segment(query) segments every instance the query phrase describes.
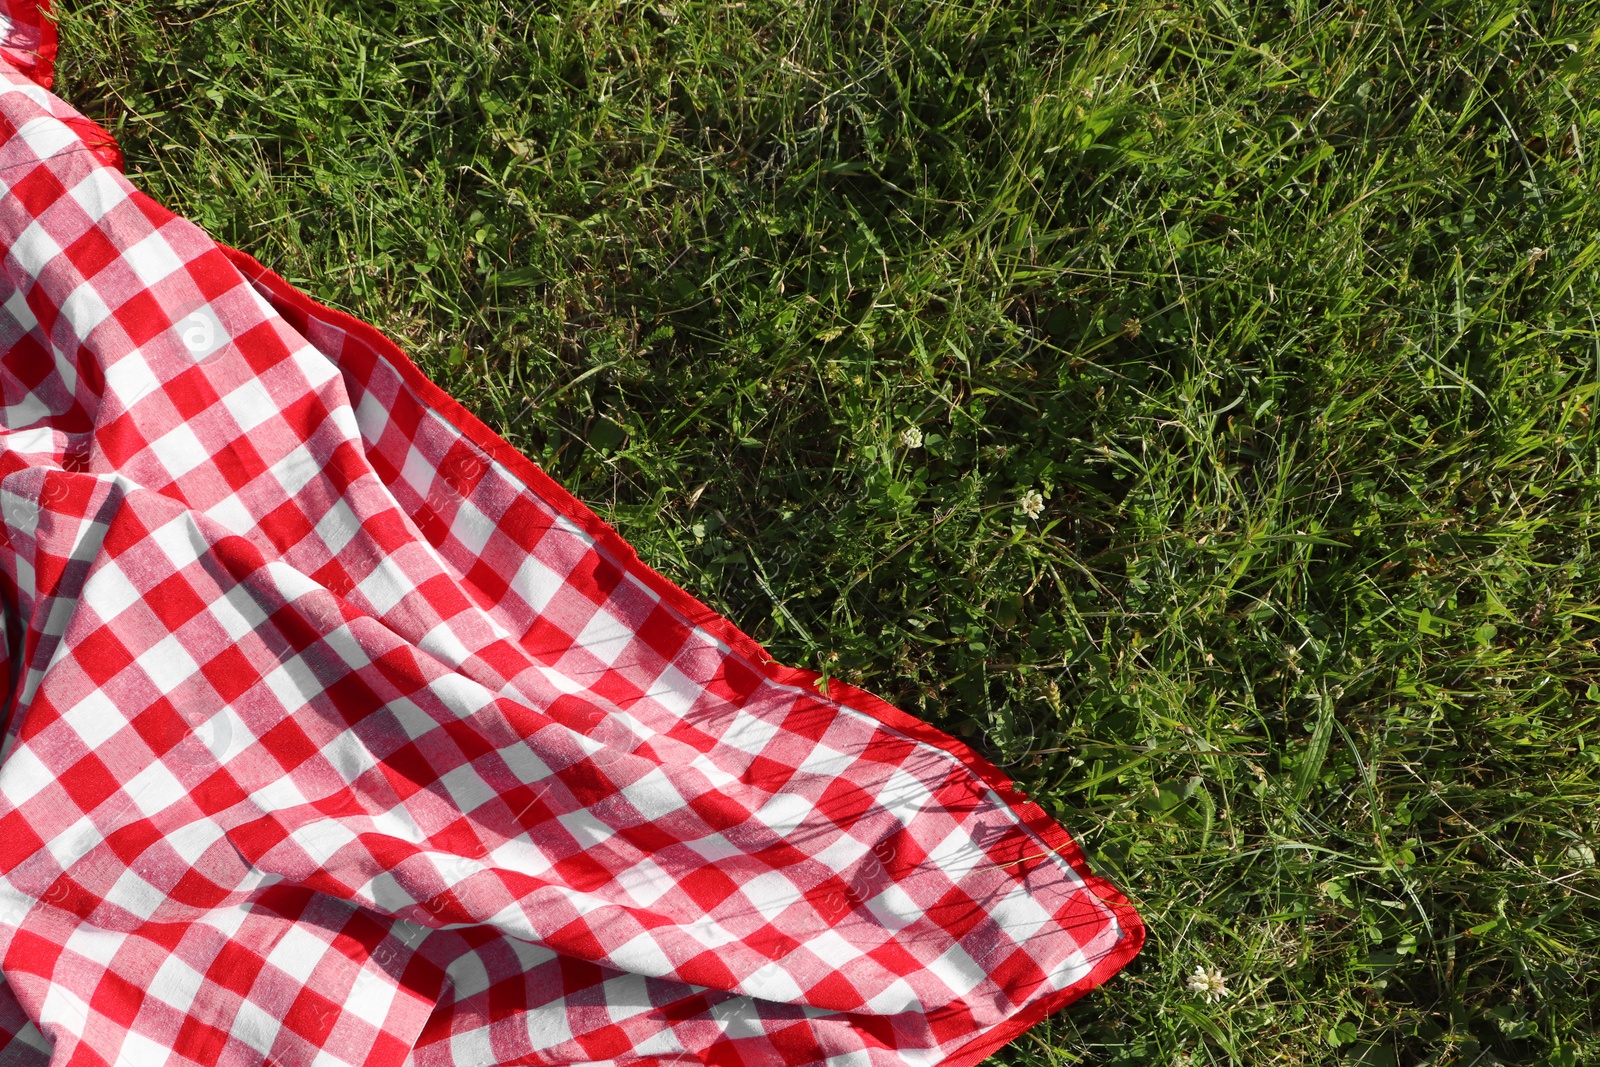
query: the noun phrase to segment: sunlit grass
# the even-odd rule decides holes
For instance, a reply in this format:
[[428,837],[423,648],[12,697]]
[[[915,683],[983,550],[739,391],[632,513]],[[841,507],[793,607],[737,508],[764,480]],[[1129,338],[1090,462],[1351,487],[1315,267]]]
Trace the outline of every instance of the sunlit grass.
[[[1108,3],[501,3],[494,0],[206,4],[86,0],[65,13],[62,92],[121,138],[135,183],[313,292],[388,329],[448,388],[615,524],[650,563],[727,613],[782,659],[854,680],[972,741],[1056,812],[1144,911],[1152,940],[1127,973],[999,1055],[1010,1064],[1600,1063],[1595,969],[1600,921],[1600,580],[1596,384],[1600,384],[1597,5]],[[1225,998],[1189,989],[1196,967],[1223,975]]]

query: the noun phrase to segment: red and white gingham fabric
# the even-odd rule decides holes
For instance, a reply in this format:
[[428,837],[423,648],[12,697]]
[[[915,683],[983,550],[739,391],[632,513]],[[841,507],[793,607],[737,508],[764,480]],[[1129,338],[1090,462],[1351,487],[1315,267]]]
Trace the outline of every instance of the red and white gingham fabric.
[[0,1065],[463,1067],[518,1064],[968,1065],[1115,973],[1139,948],[1144,929],[1122,895],[1090,871],[1066,833],[963,745],[868,694],[777,665],[755,642],[643,564],[615,532],[432,384],[377,330],[321,305],[132,188],[109,137],[48,91],[55,32],[32,0],[0,1],[0,496],[6,726],[0,780]]

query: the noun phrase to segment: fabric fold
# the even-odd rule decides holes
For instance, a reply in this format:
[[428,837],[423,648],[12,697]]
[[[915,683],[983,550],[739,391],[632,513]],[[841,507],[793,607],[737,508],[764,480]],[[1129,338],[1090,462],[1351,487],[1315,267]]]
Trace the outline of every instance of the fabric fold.
[[0,497],[8,717],[0,765],[0,1018],[0,1062],[241,1064],[478,1067],[485,1064],[969,1064],[1109,977],[1139,950],[1144,928],[1123,895],[1091,872],[1067,833],[966,746],[867,693],[777,664],[759,645],[645,564],[611,528],[434,385],[378,330],[321,304],[138,192],[121,174],[114,141],[48,91],[55,32],[39,4],[0,0]]

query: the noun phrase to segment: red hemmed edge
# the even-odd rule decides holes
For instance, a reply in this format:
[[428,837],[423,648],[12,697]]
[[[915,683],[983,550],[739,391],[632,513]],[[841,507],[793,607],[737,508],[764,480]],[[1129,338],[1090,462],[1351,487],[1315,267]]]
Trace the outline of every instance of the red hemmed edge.
[[1022,823],[1068,863],[1083,880],[1087,890],[1106,904],[1124,933],[1114,947],[1078,982],[1039,1000],[938,1063],[938,1067],[972,1067],[1035,1024],[1107,981],[1139,952],[1145,938],[1145,926],[1128,899],[1108,881],[1092,873],[1080,848],[1060,825],[1021,792],[1004,772],[960,741],[871,694],[832,678],[824,691],[818,688],[819,673],[780,665],[758,642],[641,560],[632,546],[590,509],[432,381],[395,343],[374,327],[349,314],[320,304],[246,253],[219,243],[224,253],[250,282],[264,286],[276,300],[309,317],[319,318],[359,338],[388,360],[425,403],[452,423],[480,449],[514,473],[608,551],[674,609],[748,659],[775,683],[800,687],[865,712],[899,732],[951,754],[972,771],[1014,811]]
[[[51,0],[0,0],[0,15],[10,24],[0,41],[0,60],[45,89],[51,91],[54,81],[54,67],[58,52],[58,33],[51,11]],[[82,115],[72,114],[60,119],[98,160],[119,171],[124,169],[124,160],[117,142],[102,126]]]
[[52,88],[54,69],[58,48],[58,35],[50,10],[51,0],[0,0],[0,15],[11,21],[9,31],[0,42],[0,53],[16,69],[47,90]]
[[[436,384],[394,342],[370,324],[314,300],[248,254],[219,242],[220,249],[251,283],[265,286],[278,300],[308,317],[318,317],[365,341],[390,362],[425,403],[450,421],[479,448],[509,469],[622,562],[625,567],[695,625],[711,633],[751,662],[775,683],[803,688],[866,712],[893,729],[952,755],[992,789],[1046,846],[1068,862],[1090,892],[1107,906],[1124,934],[1109,953],[1101,957],[1083,979],[1036,1002],[940,1061],[937,1067],[972,1067],[1043,1019],[1079,999],[1121,970],[1141,950],[1147,931],[1135,908],[1115,886],[1092,872],[1082,852],[1069,833],[1022,793],[1002,770],[957,739],[865,691],[835,679],[818,689],[819,673],[780,665],[763,647],[715,611],[643,562],[629,543],[585,505]],[[46,90],[52,88],[59,41],[49,0],[0,0],[0,11],[12,24],[0,46],[3,59]],[[114,137],[90,119],[79,117],[68,124],[102,162],[122,171],[123,156]]]

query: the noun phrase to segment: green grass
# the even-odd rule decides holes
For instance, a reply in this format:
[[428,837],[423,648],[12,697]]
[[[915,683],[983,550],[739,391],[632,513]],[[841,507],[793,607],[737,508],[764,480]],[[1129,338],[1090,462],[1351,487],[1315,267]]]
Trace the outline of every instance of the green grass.
[[[383,326],[447,387],[617,526],[650,563],[724,611],[784,660],[855,681],[973,741],[1053,809],[1143,910],[1152,939],[1129,971],[999,1055],[1006,1064],[1600,1064],[1600,839],[1600,417],[1600,239],[1600,3],[1295,4],[752,0],[741,3],[80,0],[63,15],[62,93],[120,137],[134,183],[329,301]],[[1197,964],[1221,968],[1233,995],[1210,1005],[1184,987]],[[1029,488],[1047,497],[1036,521],[1016,507]]]

